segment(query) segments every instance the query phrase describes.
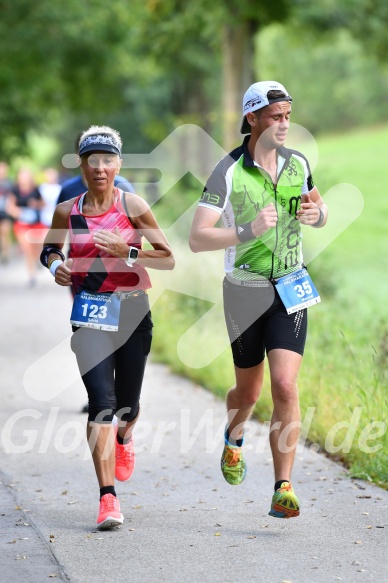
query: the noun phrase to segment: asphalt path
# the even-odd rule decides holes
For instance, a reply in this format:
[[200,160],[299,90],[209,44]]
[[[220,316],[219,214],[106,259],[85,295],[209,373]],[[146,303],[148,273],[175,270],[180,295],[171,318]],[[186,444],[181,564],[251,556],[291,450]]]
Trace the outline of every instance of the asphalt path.
[[[70,337],[69,314],[71,304],[68,290],[56,286],[47,270],[40,269],[37,286],[29,290],[21,258],[15,258],[11,265],[0,267],[0,420],[1,436],[0,459],[0,582],[38,583],[52,579],[81,583],[98,583],[108,581],[199,583],[218,582],[278,583],[387,582],[388,492],[359,480],[353,480],[342,467],[312,449],[301,445],[297,452],[294,473],[294,487],[302,502],[301,514],[297,519],[279,520],[268,516],[273,485],[272,467],[267,428],[255,422],[247,439],[248,474],[244,483],[236,487],[226,484],[220,471],[225,404],[203,388],[173,374],[164,366],[149,362],[144,383],[141,418],[135,432],[136,470],[130,482],[115,484],[125,519],[121,527],[113,531],[100,532],[95,529],[99,492],[85,437],[86,415],[79,412],[87,399],[81,380],[75,378],[53,347],[67,345]],[[40,371],[46,390],[31,391],[29,371]],[[52,386],[52,398],[48,398],[47,386]]]

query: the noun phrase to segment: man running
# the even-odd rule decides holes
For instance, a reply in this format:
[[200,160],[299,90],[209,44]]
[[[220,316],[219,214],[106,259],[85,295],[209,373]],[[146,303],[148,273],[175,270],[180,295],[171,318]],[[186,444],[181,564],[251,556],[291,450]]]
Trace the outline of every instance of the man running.
[[[244,428],[260,395],[263,382],[265,352],[268,358],[273,404],[270,438],[275,478],[275,489],[269,515],[280,518],[298,517],[300,504],[291,484],[291,473],[299,434],[300,414],[297,386],[297,378],[303,355],[307,329],[307,306],[320,300],[303,264],[301,224],[317,228],[326,225],[327,208],[313,183],[308,162],[302,154],[284,146],[290,122],[292,98],[282,84],[272,81],[263,81],[251,85],[243,97],[243,117],[241,133],[247,135],[242,144],[219,162],[208,180],[195,214],[190,235],[190,247],[195,252],[225,249],[224,312],[235,365],[236,386],[227,394],[228,423],[225,433],[225,444],[221,461],[222,473],[227,482],[233,485],[241,484],[246,474],[246,464],[243,456]],[[215,227],[221,216],[223,227]],[[286,296],[291,289],[291,297]]]

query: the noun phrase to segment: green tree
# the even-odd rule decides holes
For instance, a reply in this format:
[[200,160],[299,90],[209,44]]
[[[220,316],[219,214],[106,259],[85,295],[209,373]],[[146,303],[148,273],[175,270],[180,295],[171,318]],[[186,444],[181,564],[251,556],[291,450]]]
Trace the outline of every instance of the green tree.
[[[196,123],[219,139],[218,128],[222,128],[224,148],[232,148],[238,137],[242,94],[257,74],[268,69],[253,43],[256,33],[274,22],[289,22],[293,31],[312,31],[311,42],[316,42],[317,30],[330,35],[332,30],[347,27],[356,38],[361,38],[367,50],[384,56],[388,43],[385,32],[388,16],[387,0],[322,0],[320,4],[299,0],[279,0],[276,4],[258,0],[215,0],[210,4],[204,0],[131,0],[112,0],[108,3],[103,0],[68,0],[65,4],[48,0],[0,0],[1,19],[0,24],[0,156],[26,148],[26,136],[31,128],[62,126],[62,133],[74,134],[90,123],[109,123],[116,124],[137,151],[147,151],[179,123]],[[256,69],[253,63],[256,49]]]
[[0,24],[0,52],[1,56],[0,73],[0,154],[23,150],[26,135],[30,128],[48,120],[51,111],[86,110],[97,112],[107,108],[107,104],[113,110],[123,104],[117,88],[120,61],[119,52],[123,45],[123,39],[128,27],[127,4],[120,0],[113,0],[109,3],[99,0],[88,2],[69,0],[65,3],[52,2],[48,0],[19,0],[15,2],[8,0],[0,0],[1,19]]
[[[183,112],[201,118],[203,128],[210,130],[209,121],[217,121],[223,125],[223,144],[226,149],[233,146],[236,140],[238,123],[241,117],[241,98],[244,91],[254,79],[254,36],[259,29],[274,21],[282,21],[288,17],[291,4],[290,0],[280,0],[275,4],[260,0],[215,0],[210,4],[204,0],[198,0],[188,3],[183,0],[150,0],[146,3],[138,0],[137,5],[139,20],[138,36],[142,50],[148,50],[157,55],[159,64],[166,69],[166,74],[171,74],[178,99],[174,106],[174,112],[179,115]],[[222,114],[211,113],[214,106]]]
[[321,36],[312,43],[312,30],[300,31],[286,25],[272,25],[263,30],[257,37],[257,67],[265,77],[273,76],[283,82],[293,97],[293,121],[302,125],[314,133],[343,130],[387,120],[386,96],[388,92],[388,72],[372,52],[366,51],[361,41],[357,40],[347,29],[335,29]]
[[294,0],[293,19],[300,26],[307,25],[316,35],[317,31],[323,33],[338,29],[346,28],[354,37],[362,42],[366,48],[381,60],[385,62],[388,50],[388,37],[387,33],[388,17],[388,2],[384,0],[340,0],[322,0],[318,3],[307,0]]

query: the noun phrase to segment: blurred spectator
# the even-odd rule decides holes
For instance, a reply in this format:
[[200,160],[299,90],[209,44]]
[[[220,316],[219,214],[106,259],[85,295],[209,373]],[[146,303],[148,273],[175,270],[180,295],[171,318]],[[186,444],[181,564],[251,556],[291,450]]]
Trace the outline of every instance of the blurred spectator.
[[29,169],[20,169],[17,175],[16,182],[8,199],[7,210],[15,219],[14,230],[16,238],[26,260],[29,277],[29,286],[34,286],[36,282],[36,272],[40,255],[42,241],[47,230],[40,220],[40,213],[44,205],[43,199],[36,185],[32,174]]
[[59,175],[57,170],[53,168],[47,168],[44,172],[45,181],[39,186],[39,191],[44,202],[44,206],[41,211],[40,219],[43,224],[48,227],[51,227],[52,217],[57,203],[58,197],[61,191],[61,186],[59,183]]
[[6,263],[9,259],[12,218],[6,211],[8,197],[12,189],[13,184],[8,177],[8,165],[4,161],[0,161],[0,259],[2,263]]

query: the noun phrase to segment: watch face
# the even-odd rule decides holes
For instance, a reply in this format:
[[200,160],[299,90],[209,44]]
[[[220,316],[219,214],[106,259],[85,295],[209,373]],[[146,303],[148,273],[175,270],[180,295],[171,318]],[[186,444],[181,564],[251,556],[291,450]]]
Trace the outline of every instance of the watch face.
[[129,259],[137,259],[138,255],[138,250],[135,248],[131,248],[129,254]]

